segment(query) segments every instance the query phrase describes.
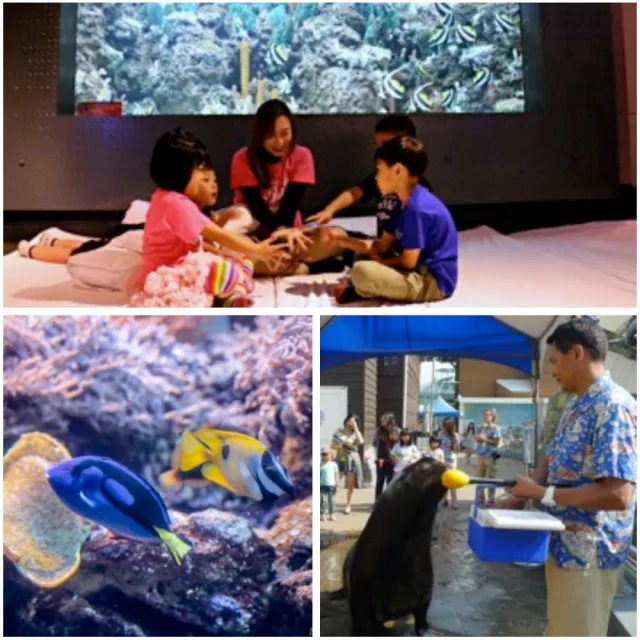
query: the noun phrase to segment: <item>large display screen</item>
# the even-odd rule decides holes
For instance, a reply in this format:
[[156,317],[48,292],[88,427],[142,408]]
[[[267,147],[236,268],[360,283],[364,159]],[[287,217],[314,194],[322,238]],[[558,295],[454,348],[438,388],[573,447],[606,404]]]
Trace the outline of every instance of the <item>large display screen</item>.
[[263,101],[276,96],[285,101],[294,112],[302,114],[467,113],[516,113],[532,110],[525,80],[525,6],[515,3],[83,3],[66,6],[62,23],[61,73],[72,76],[73,98],[62,97],[76,112],[79,104],[94,102],[119,102],[124,116],[252,114]]

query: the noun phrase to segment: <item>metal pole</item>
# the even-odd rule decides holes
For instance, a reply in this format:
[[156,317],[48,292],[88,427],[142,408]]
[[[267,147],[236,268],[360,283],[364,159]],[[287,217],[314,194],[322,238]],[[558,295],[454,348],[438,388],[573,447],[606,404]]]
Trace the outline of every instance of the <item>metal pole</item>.
[[431,397],[431,435],[434,431],[435,423],[433,412],[433,410],[435,399],[435,387],[436,383],[435,376],[435,357],[432,356],[432,374]]
[[406,423],[407,421],[407,411],[408,379],[408,356],[404,354],[403,359],[403,409],[402,407],[403,414],[401,419],[401,423],[402,429],[408,428]]
[[[534,431],[532,453],[533,467],[537,468],[539,462],[538,457],[538,447],[539,435],[541,430],[540,399],[540,373],[541,369],[540,357],[539,340],[535,348],[535,358],[533,370],[533,391],[534,413]],[[529,468],[526,475],[529,475]]]

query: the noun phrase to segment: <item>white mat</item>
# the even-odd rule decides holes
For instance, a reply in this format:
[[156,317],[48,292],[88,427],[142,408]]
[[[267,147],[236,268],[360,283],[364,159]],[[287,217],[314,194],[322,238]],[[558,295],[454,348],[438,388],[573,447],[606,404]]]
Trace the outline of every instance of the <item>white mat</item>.
[[[554,229],[543,229],[506,236],[486,227],[460,233],[459,286],[452,299],[437,304],[438,307],[499,308],[574,307],[636,307],[636,221],[592,223]],[[4,305],[8,308],[126,306],[126,298],[121,294],[84,289],[69,279],[65,265],[53,265],[22,258],[15,252],[4,257]],[[256,308],[323,308],[336,306],[330,294],[332,286],[343,276],[338,273],[270,279],[265,278],[257,280],[254,298]],[[375,230],[374,218],[347,219],[335,221],[348,229],[371,233]],[[351,306],[379,306],[374,301]]]

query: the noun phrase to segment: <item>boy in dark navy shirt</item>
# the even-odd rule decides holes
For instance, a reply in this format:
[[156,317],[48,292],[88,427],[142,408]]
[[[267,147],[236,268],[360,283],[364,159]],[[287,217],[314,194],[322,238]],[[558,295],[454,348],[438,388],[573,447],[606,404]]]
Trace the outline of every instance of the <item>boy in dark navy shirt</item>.
[[376,240],[359,240],[338,234],[334,240],[342,248],[368,255],[370,259],[356,262],[350,274],[351,284],[347,286],[338,285],[334,291],[337,301],[343,303],[370,298],[377,298],[402,302],[426,302],[443,300],[453,295],[457,282],[458,238],[453,220],[446,206],[425,187],[418,183],[427,166],[427,156],[423,144],[413,138],[404,136],[392,139],[381,146],[376,153],[376,183],[382,195],[396,194],[401,205],[384,224],[382,236]]
[[[361,201],[366,202],[375,199],[376,205],[377,232],[375,237],[380,237],[385,223],[400,205],[398,197],[392,193],[382,195],[376,183],[376,172],[373,171],[357,185],[348,189],[343,192],[321,211],[308,219],[308,222],[324,225],[330,222],[336,213]],[[403,136],[416,137],[416,127],[408,116],[400,114],[392,114],[382,119],[376,124],[374,133],[376,149],[394,138]],[[372,236],[356,232],[349,232],[348,235],[353,238],[366,239],[372,239]],[[420,183],[431,190],[429,183],[421,176]]]

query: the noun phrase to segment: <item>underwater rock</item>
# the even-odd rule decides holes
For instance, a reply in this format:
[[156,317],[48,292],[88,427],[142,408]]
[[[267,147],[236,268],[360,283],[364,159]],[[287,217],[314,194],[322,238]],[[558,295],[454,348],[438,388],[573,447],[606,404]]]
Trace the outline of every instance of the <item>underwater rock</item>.
[[89,602],[64,590],[40,594],[32,598],[28,606],[17,610],[14,633],[21,636],[53,636],[62,637],[85,636],[142,637],[146,635],[140,627],[127,621],[117,612],[91,605]]
[[272,622],[269,626],[271,635],[290,636],[298,636],[311,635],[309,622],[312,617],[312,570],[297,572],[286,578],[276,581],[272,588],[269,618]]
[[316,112],[339,113],[349,112],[354,113],[379,113],[385,103],[376,95],[376,88],[380,83],[382,75],[374,72],[362,70],[350,70],[334,67],[319,71],[317,76],[307,85],[300,74],[301,83],[306,87],[306,96],[316,107]]
[[484,66],[488,65],[491,61],[495,54],[495,44],[482,44],[480,45],[471,46],[462,51],[459,59],[461,63],[465,64],[474,63],[477,65]]
[[149,609],[169,626],[180,621],[202,633],[217,635],[224,631],[225,635],[259,635],[267,615],[268,587],[274,577],[273,564],[275,554],[270,545],[258,538],[245,519],[226,513],[210,509],[187,516],[172,511],[173,531],[194,545],[185,558],[182,567],[178,567],[161,545],[147,544],[116,537],[108,533],[92,538],[83,549],[81,570],[67,586],[75,593],[93,601],[100,593],[109,595],[104,597],[105,602],[127,600],[131,621],[144,626],[144,619],[133,618],[137,602],[144,610]]
[[301,25],[299,35],[301,42],[311,49],[317,49],[321,51],[326,42],[336,39],[341,45],[346,47],[353,46],[359,46],[362,42],[362,38],[358,32],[340,20],[338,16],[329,13],[325,13],[318,16],[311,18]]
[[276,568],[282,571],[295,571],[311,568],[313,519],[312,499],[308,498],[282,508],[276,522],[266,533],[262,534],[262,538],[269,543],[275,550],[276,555],[275,564]]
[[308,498],[283,508],[274,526],[261,537],[275,549],[276,557],[275,564],[279,577],[273,585],[269,610],[270,630],[274,635],[310,635],[309,625],[312,615],[312,516],[313,510],[312,499]]
[[[172,511],[173,531],[194,545],[181,567],[177,566],[161,545],[147,544],[117,537],[97,526],[83,549],[81,570],[58,591],[44,592],[23,581],[14,570],[5,571],[5,594],[11,594],[12,617],[4,632],[24,631],[31,635],[139,635],[190,636],[205,635],[246,636],[309,635],[311,630],[311,516],[312,502],[310,498],[285,508],[272,531],[256,533],[244,518],[211,509],[186,516]],[[292,571],[304,560],[304,568]]]
[[496,101],[496,111],[508,113],[516,113],[524,111],[525,104],[523,99],[519,98],[507,98],[507,99]]
[[[22,436],[4,456],[3,505],[3,532],[4,554],[15,563],[16,569],[34,584],[47,588],[58,587],[76,573],[80,564],[80,550],[91,529],[91,524],[67,509],[50,487],[47,477],[47,469],[72,457],[62,444],[46,434],[34,432]],[[55,521],[55,527],[50,526]]]
[[105,34],[107,41],[117,47],[129,47],[135,45],[142,31],[142,24],[136,20],[124,17],[119,19],[112,24],[107,24]]

